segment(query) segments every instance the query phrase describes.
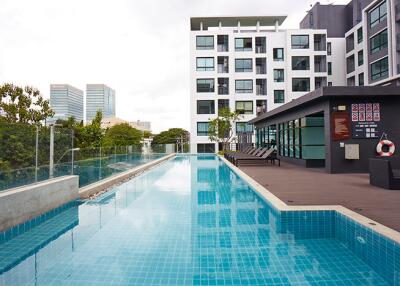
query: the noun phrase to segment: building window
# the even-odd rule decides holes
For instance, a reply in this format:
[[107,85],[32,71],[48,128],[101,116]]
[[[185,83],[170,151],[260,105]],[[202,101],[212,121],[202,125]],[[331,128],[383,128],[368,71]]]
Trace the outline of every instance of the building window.
[[352,55],[348,57],[347,56],[346,62],[347,74],[348,74],[354,71],[355,69],[355,63],[354,54]]
[[209,122],[197,122],[197,136],[208,136],[209,132]]
[[386,78],[388,75],[388,57],[386,57],[384,58],[371,64],[371,79],[373,80],[377,80],[382,78]]
[[218,35],[217,38],[217,42],[218,52],[228,52],[229,48],[228,35]]
[[328,75],[332,75],[332,62],[328,62]]
[[251,132],[253,132],[253,126],[252,124],[248,124],[245,122],[237,122],[236,125],[236,133]]
[[292,49],[308,49],[309,47],[309,36],[307,35],[292,35],[291,38],[291,45]]
[[278,104],[280,103],[284,103],[285,101],[285,95],[284,90],[274,90],[274,103]]
[[267,95],[267,80],[265,79],[256,79],[256,95]]
[[235,59],[235,72],[252,72],[252,59]]
[[355,86],[355,76],[351,76],[353,77],[347,78],[347,86]]
[[282,48],[274,48],[273,51],[273,57],[274,61],[284,61],[284,49]]
[[358,29],[357,32],[357,42],[360,43],[363,41],[363,31],[362,27]]
[[228,95],[229,93],[229,78],[218,78],[218,94],[221,95]]
[[328,82],[328,86],[333,86],[333,83],[332,82]]
[[198,100],[197,103],[197,114],[214,114],[215,112],[215,104],[214,100]]
[[370,40],[370,50],[371,54],[375,53],[385,48],[387,48],[388,42],[387,28],[385,30],[372,37]]
[[211,143],[206,143],[202,144],[197,144],[197,153],[215,153],[215,144]]
[[253,101],[236,101],[235,104],[235,110],[240,114],[253,114]]
[[308,78],[292,78],[292,91],[295,92],[303,92],[310,91],[310,79]]
[[236,93],[252,93],[253,91],[253,80],[236,80],[235,83],[235,89]]
[[360,50],[358,53],[358,66],[364,65],[363,64],[363,50]]
[[229,99],[218,99],[218,112],[220,112],[220,110],[225,109],[230,109],[229,103]]
[[252,38],[235,38],[235,50],[238,51],[252,51]]
[[266,58],[256,58],[256,74],[266,74],[267,70]]
[[309,70],[310,68],[310,57],[308,56],[292,56],[292,70]]
[[255,49],[256,53],[266,53],[266,37],[256,37],[255,40]]
[[214,92],[214,79],[197,79],[197,92],[200,93],[210,93]]
[[282,69],[274,69],[274,82],[284,82],[284,70]]
[[370,27],[372,28],[378,24],[386,19],[387,15],[387,4],[385,0],[383,3],[382,3],[371,11],[369,15],[370,15]]
[[213,50],[214,48],[214,36],[197,36],[196,39],[196,49],[199,50]]
[[348,53],[354,49],[354,33],[352,33],[346,37],[346,53]]
[[329,42],[327,44],[327,55],[331,55],[332,53],[332,44],[333,43]]
[[196,60],[196,65],[197,71],[214,71],[214,59],[213,57],[209,57],[203,58],[198,57]]
[[358,85],[360,86],[364,86],[364,73],[360,73],[358,76]]

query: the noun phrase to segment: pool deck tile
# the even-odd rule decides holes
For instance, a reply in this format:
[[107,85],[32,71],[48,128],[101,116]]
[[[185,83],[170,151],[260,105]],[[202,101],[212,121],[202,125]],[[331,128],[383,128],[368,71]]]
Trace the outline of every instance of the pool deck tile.
[[400,231],[400,191],[392,190],[387,190],[369,185],[369,174],[331,174],[325,173],[323,169],[313,169],[282,162],[281,167],[276,165],[258,166],[244,166],[239,168],[289,206],[317,205],[340,205],[382,224],[397,231]]

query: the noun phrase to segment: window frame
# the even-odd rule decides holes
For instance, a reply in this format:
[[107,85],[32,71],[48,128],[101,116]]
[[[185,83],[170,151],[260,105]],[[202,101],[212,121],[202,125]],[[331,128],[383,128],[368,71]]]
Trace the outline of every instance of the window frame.
[[[293,77],[292,80],[292,92],[309,92],[310,90],[310,84],[311,86],[310,82],[311,82],[310,78],[306,77]],[[294,87],[294,82],[297,81],[301,81],[299,80],[304,80],[308,81],[308,88],[307,88],[304,90],[295,90]]]
[[[214,93],[215,91],[215,79],[213,78],[200,78],[196,79],[196,92],[199,93]],[[212,86],[212,91],[199,91],[199,81],[212,81],[213,85]]]
[[[371,62],[370,69],[371,79],[372,81],[376,81],[382,78],[387,78],[387,77],[389,74],[389,63],[387,55],[386,57],[380,59],[372,63]],[[379,72],[377,73],[373,73],[373,66],[379,63],[380,65]],[[382,70],[382,62],[385,61],[386,61],[386,70]],[[379,75],[379,77],[376,76]]]
[[[276,61],[281,62],[279,61],[284,61],[284,48],[274,48],[273,51],[273,60]],[[280,51],[282,52],[282,56],[281,58],[277,57],[279,53],[277,52]]]
[[[274,104],[280,104],[285,103],[285,90],[274,90]],[[283,100],[279,101],[281,100],[277,101],[277,97],[278,99],[277,95],[278,95],[277,92],[279,92],[282,94],[280,95],[284,95],[280,98]]]
[[[206,121],[202,122],[197,122],[197,127],[196,132],[197,136],[208,136],[209,134],[209,132],[210,122],[205,122]],[[207,124],[208,126],[206,133],[205,131],[203,131],[199,132],[199,125],[201,124]]]
[[358,66],[360,66],[364,64],[364,57],[363,57],[364,55],[363,50],[359,50],[361,51],[358,51],[357,56],[357,62]]
[[[239,94],[246,93],[253,93],[253,88],[254,90],[253,84],[253,80],[251,79],[239,79],[235,80],[235,93],[241,93]],[[246,89],[244,88],[242,89],[238,89],[238,82],[251,82],[251,91],[250,89]]]
[[[215,114],[215,100],[197,100],[196,102],[196,106],[197,114]],[[202,103],[200,102],[205,102],[212,103],[209,108],[209,112],[208,113],[204,113],[199,111],[199,103]]]
[[363,27],[361,27],[357,29],[357,42],[358,44],[362,42],[363,40]]
[[[388,33],[387,29],[384,29],[370,38],[370,54],[374,54],[388,47]],[[378,39],[378,43],[375,47],[374,44],[374,39]]]
[[[253,125],[251,124],[246,123],[248,122],[236,122],[235,129],[236,133],[237,133],[253,132],[254,130]],[[241,126],[239,125],[244,126],[243,130],[245,131],[239,131],[238,128],[239,130],[238,126]],[[247,128],[248,126],[252,127],[250,129],[252,130],[248,130]]]
[[[378,5],[373,9],[369,12],[369,20],[368,18],[370,28],[372,28],[379,24],[379,23],[384,21],[387,17],[387,1],[384,1]],[[376,19],[372,21],[372,14],[377,11],[378,13],[377,17]],[[385,10],[384,14],[380,13],[382,12],[381,9],[384,5],[385,6]]]
[[[214,40],[214,36],[212,35],[197,35],[196,38],[196,50],[214,50],[215,46]],[[212,38],[212,46],[207,45],[207,43],[199,46],[199,39],[202,38]]]
[[[253,59],[251,58],[237,58],[239,59],[235,59],[235,72],[253,72]],[[243,66],[245,66],[244,63],[250,61],[250,69],[246,67]],[[242,62],[243,67],[241,68],[237,68],[238,62]]]
[[[273,70],[274,76],[274,82],[284,82],[285,80],[284,69],[275,69]],[[281,77],[277,77],[277,75],[281,75]]]
[[[292,70],[298,70],[302,71],[306,70],[310,70],[310,56],[292,56],[292,59],[291,64]],[[308,65],[307,64],[306,68],[295,68],[294,63],[294,59],[296,58],[300,58],[307,59]]]
[[[251,115],[254,114],[254,102],[251,100],[238,100],[240,101],[235,101],[235,111],[239,114],[247,115]],[[245,108],[246,103],[251,103],[251,110]],[[238,103],[242,103],[243,105],[243,109],[239,109],[238,107]],[[239,111],[243,110],[243,113]]]
[[[252,51],[253,49],[253,41],[252,37],[239,37],[234,39],[235,47],[235,51]],[[245,40],[249,40],[250,38],[250,43],[251,47],[250,48],[246,47],[245,42]],[[237,45],[237,41],[242,39],[243,43],[242,47],[238,47]]]
[[[196,57],[196,71],[214,71],[215,69],[215,61],[214,57]],[[212,59],[212,67],[207,66],[206,64],[208,59]],[[199,60],[205,60],[204,62],[205,64],[203,68],[203,66],[199,67]]]
[[[310,35],[303,34],[301,35],[291,35],[291,48],[294,49],[309,49],[310,47]],[[297,44],[294,44],[294,38],[297,38],[295,37],[306,38],[307,38],[307,44],[302,44],[301,41]]]
[[328,75],[332,75],[332,62],[328,62],[327,65],[327,73]]

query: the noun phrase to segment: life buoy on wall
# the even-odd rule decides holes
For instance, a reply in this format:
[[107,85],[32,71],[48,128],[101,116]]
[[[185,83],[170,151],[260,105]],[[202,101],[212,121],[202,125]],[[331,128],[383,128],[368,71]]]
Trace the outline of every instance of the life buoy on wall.
[[[379,156],[385,157],[389,157],[393,155],[395,151],[395,146],[393,142],[389,140],[381,140],[376,147],[376,152],[377,152]],[[388,151],[387,152],[383,152],[383,150],[382,150],[384,146],[386,146],[388,147]]]

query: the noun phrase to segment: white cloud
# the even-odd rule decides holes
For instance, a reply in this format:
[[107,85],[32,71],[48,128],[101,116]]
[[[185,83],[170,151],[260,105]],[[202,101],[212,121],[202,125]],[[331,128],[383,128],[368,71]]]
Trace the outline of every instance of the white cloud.
[[[50,83],[68,83],[84,90],[86,83],[106,83],[117,91],[117,116],[129,120],[152,120],[154,130],[158,131],[173,127],[189,128],[189,20],[191,16],[264,15],[282,14],[290,15],[283,27],[296,29],[305,12],[314,1],[308,0],[150,0],[143,1],[126,0],[2,0],[0,6],[0,82],[12,82],[22,85],[32,85],[38,87],[44,95],[48,98]],[[345,0],[336,3],[349,2]]]

